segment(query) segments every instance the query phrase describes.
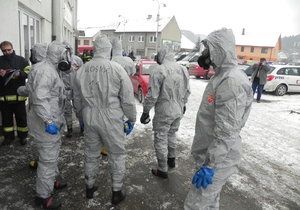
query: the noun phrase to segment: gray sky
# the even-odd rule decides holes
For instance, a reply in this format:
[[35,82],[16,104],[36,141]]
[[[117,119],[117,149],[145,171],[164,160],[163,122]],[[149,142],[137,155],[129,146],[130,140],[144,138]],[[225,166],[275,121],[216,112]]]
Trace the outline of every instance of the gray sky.
[[[280,34],[283,36],[287,36],[300,34],[300,0],[204,0],[186,0],[182,1],[168,0],[110,0],[106,1],[98,0],[78,0],[78,28],[96,27],[106,26],[123,19],[118,17],[120,15],[130,20],[147,18],[148,14],[156,17],[158,9],[158,1],[161,2],[160,7],[160,16],[170,16],[175,15],[177,21],[180,29],[190,30],[195,33],[206,34],[223,27],[232,28],[235,33],[241,33],[243,27],[246,29],[246,33],[268,35]],[[166,7],[161,6],[165,3]]]

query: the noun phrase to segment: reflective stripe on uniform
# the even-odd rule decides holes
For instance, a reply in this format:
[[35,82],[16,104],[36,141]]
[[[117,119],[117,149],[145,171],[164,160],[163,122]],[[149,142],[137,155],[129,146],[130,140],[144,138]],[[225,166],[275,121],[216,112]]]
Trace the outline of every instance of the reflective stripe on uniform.
[[3,127],[3,131],[6,132],[13,132],[14,130],[14,128],[12,127]]
[[28,127],[17,127],[17,131],[24,132],[28,132]]
[[28,65],[29,66],[26,66],[23,70],[26,74],[30,74],[29,73],[31,69],[32,68]]
[[25,96],[18,96],[18,101],[26,101],[27,97]]
[[0,97],[0,101],[26,101],[27,97],[25,96],[10,95],[6,95],[8,96],[4,96]]
[[7,101],[16,101],[17,99],[17,95],[6,95],[8,96],[4,96],[4,100]]

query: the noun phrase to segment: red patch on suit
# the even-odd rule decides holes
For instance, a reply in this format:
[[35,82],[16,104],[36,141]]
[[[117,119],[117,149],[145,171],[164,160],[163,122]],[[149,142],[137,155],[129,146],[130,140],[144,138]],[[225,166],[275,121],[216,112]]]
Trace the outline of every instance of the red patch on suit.
[[207,100],[209,104],[213,104],[215,102],[215,98],[214,95],[208,95],[208,96]]

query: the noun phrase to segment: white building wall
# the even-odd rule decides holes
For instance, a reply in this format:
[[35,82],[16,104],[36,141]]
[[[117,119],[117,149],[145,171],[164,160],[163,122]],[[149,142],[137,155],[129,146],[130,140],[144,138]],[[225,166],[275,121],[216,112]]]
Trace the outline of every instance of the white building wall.
[[16,0],[0,0],[0,42],[4,41],[6,40],[11,42],[12,43],[16,53],[19,54],[20,52],[19,34],[18,23],[18,1]]
[[68,41],[75,49],[75,42],[77,19],[77,0],[0,0],[0,42],[6,40],[11,41],[14,47],[16,54],[22,55],[28,59],[29,57],[29,51],[33,44],[40,42],[45,43],[50,43],[55,36],[57,41]]
[[75,38],[76,34],[77,16],[77,0],[56,0],[54,1],[53,2],[53,35],[55,39],[61,42],[66,41],[71,44],[74,50],[75,48]]
[[52,32],[52,1],[47,0],[42,1],[36,0],[19,0],[20,4],[20,7],[24,7],[33,12],[31,13],[36,13],[41,19],[41,38],[40,42],[43,43],[50,43],[52,40],[52,36],[51,38]]

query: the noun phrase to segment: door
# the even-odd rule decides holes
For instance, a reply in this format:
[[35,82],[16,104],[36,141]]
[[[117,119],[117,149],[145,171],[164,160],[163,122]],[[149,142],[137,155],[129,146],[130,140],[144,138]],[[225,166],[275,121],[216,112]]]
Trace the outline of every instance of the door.
[[294,67],[288,67],[290,68],[286,68],[286,74],[285,78],[287,81],[287,85],[288,83],[289,88],[288,92],[300,92],[300,68]]

